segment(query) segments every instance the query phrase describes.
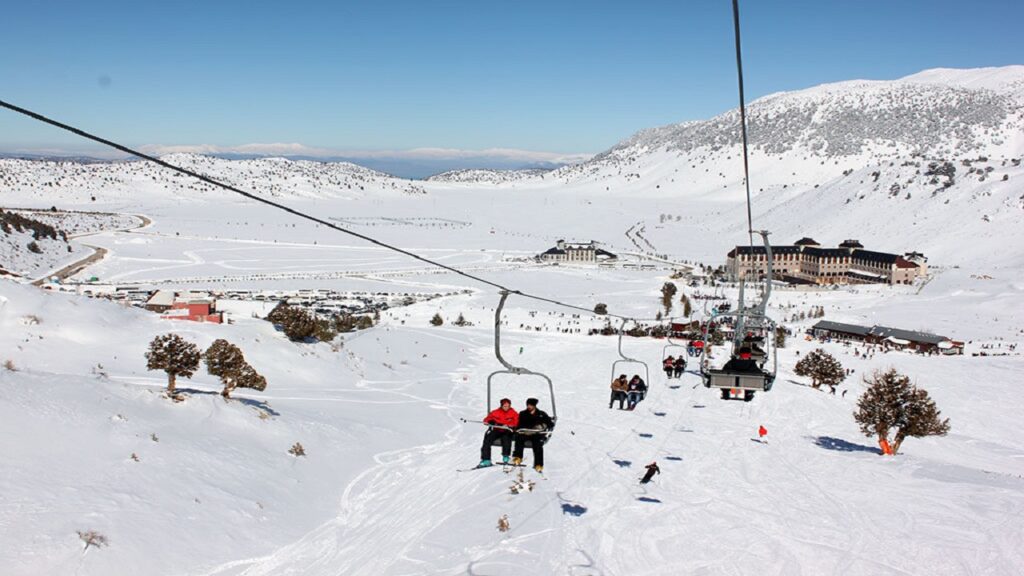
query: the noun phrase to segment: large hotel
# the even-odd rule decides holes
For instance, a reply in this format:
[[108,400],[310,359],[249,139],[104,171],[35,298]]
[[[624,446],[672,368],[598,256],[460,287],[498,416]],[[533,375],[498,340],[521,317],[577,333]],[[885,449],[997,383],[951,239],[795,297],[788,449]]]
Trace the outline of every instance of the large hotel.
[[[869,283],[912,284],[916,278],[923,276],[927,273],[927,259],[923,254],[912,252],[901,255],[865,250],[857,240],[846,240],[836,248],[824,248],[811,238],[803,238],[792,245],[772,246],[773,266],[773,277],[788,282],[802,284],[865,284]],[[738,246],[728,253],[726,267],[731,278],[762,279],[767,273],[767,262],[765,246]]]

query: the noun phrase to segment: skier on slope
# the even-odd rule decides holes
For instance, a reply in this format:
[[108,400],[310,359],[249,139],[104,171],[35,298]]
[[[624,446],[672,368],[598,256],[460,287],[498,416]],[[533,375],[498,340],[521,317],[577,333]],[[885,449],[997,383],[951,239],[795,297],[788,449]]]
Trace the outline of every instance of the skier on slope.
[[645,467],[647,471],[643,477],[640,481],[640,484],[646,484],[650,482],[655,474],[660,474],[660,469],[655,461]]
[[515,441],[512,463],[517,466],[521,463],[525,448],[525,442],[530,440],[534,459],[534,469],[538,472],[542,472],[544,463],[543,454],[543,445],[547,438],[546,434],[538,433],[549,431],[554,428],[554,422],[549,415],[537,408],[538,400],[534,398],[528,398],[526,402],[527,409],[518,413],[518,424]]
[[491,457],[492,446],[495,440],[500,440],[503,463],[508,463],[513,441],[513,430],[519,425],[519,413],[511,407],[511,400],[503,397],[500,402],[500,407],[492,411],[484,418],[483,422],[489,425],[481,447],[481,461],[478,467],[492,466]]

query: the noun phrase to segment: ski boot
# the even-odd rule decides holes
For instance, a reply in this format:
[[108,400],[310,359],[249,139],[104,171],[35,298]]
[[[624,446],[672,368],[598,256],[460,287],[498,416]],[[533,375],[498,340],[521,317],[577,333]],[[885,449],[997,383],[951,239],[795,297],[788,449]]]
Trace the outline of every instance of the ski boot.
[[519,457],[513,457],[512,460],[512,465],[515,466],[519,466],[521,463],[522,459]]
[[503,456],[502,459],[502,463],[505,464],[509,464],[510,460],[510,457],[508,456]]
[[536,472],[541,473],[543,472],[543,466],[541,465],[535,465],[534,468]]
[[492,462],[488,459],[484,459],[479,463],[477,467],[479,468],[492,466]]

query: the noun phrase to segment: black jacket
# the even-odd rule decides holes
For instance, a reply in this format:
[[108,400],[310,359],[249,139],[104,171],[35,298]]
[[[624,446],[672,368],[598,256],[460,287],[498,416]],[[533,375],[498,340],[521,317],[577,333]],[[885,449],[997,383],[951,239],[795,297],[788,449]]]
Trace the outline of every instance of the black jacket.
[[548,414],[539,409],[531,414],[529,410],[524,410],[519,413],[518,429],[544,429],[551,430],[554,426],[554,422]]

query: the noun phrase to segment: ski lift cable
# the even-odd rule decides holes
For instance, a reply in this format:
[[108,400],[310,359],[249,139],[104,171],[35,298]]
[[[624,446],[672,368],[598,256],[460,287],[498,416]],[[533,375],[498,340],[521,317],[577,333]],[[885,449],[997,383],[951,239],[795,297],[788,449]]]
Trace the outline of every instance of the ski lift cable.
[[340,226],[288,206],[246,191],[194,171],[171,164],[161,159],[56,120],[0,99],[0,106],[79,136],[151,162],[168,169],[191,177],[301,218],[358,238],[382,248],[396,252],[435,267],[440,268],[494,288],[527,298],[598,316],[605,316],[636,321],[660,321],[665,319],[641,319],[609,313],[599,315],[594,310],[557,300],[512,289],[500,284],[422,256],[407,250]]
[[740,25],[738,0],[733,0],[732,4],[738,81],[739,105],[741,124],[741,132],[745,187],[749,245],[753,256],[753,240],[752,205],[750,187],[748,152],[748,141],[744,89],[742,65]]

